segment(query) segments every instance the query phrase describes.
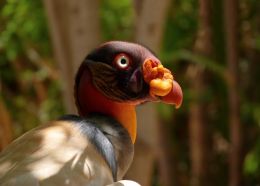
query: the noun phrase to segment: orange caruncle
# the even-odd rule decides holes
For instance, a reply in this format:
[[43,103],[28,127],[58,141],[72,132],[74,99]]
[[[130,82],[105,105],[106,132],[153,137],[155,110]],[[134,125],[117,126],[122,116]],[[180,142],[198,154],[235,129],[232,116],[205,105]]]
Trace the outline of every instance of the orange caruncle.
[[169,69],[162,67],[164,66],[152,60],[149,59],[144,62],[143,67],[144,80],[150,85],[150,95],[153,96],[166,96],[172,89],[173,81],[173,77]]

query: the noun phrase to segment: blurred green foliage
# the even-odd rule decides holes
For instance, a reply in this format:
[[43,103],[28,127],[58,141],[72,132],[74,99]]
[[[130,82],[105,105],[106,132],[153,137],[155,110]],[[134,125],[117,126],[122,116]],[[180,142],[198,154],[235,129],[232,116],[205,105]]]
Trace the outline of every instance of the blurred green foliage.
[[167,52],[171,53],[173,51],[186,48],[187,49],[192,49],[194,40],[196,35],[197,23],[198,25],[197,19],[195,19],[198,12],[198,2],[194,0],[176,0],[171,6],[171,10],[168,17],[166,24],[166,28],[164,36],[164,40],[162,50],[162,52]]
[[134,23],[134,12],[132,8],[132,2],[128,0],[102,0],[101,3],[101,10],[100,15],[101,13],[102,34],[104,40],[129,40],[133,37]]
[[[0,11],[0,65],[1,95],[4,99],[7,106],[11,113],[12,118],[14,122],[14,128],[16,136],[30,129],[39,123],[47,121],[54,118],[63,113],[63,109],[59,83],[50,78],[50,73],[46,67],[51,66],[56,66],[53,62],[47,24],[42,3],[41,1],[27,0],[7,0],[1,2]],[[41,97],[48,98],[41,101]]]
[[34,47],[41,51],[41,54],[44,55],[50,56],[50,52],[51,50],[50,46],[50,42],[48,34],[48,30],[45,17],[44,12],[41,1],[25,0],[8,0],[5,4],[1,9],[1,15],[0,19],[1,23],[1,27],[0,44],[1,48],[5,48],[6,50],[5,52],[8,60],[13,60],[19,55],[25,53],[28,47]]

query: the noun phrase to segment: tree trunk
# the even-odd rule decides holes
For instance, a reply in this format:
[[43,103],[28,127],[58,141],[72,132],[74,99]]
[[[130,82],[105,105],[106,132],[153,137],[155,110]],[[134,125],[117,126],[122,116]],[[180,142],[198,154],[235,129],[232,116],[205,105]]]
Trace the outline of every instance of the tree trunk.
[[[197,65],[192,65],[190,72],[191,84],[191,88],[195,96],[194,95],[195,100],[191,103],[190,107],[189,116],[190,151],[191,165],[191,180],[190,185],[195,186],[208,185],[207,180],[208,166],[209,155],[207,135],[207,124],[206,120],[205,111],[206,105],[202,102],[201,98],[205,91],[205,86],[206,82],[204,80],[206,76],[205,72],[203,68]],[[212,52],[212,43],[211,18],[210,14],[211,10],[210,1],[208,0],[199,0],[199,27],[195,44],[194,48],[194,52],[206,56],[210,56]]]
[[226,30],[226,42],[228,73],[228,88],[229,110],[230,139],[231,143],[230,147],[229,158],[230,167],[229,172],[229,186],[237,186],[242,185],[242,128],[240,118],[240,103],[239,99],[238,78],[238,0],[226,0],[224,5],[225,7],[225,18],[226,22],[225,26]]
[[4,104],[2,99],[0,97],[0,116],[1,120],[0,131],[0,152],[11,142],[13,137],[12,126],[11,118]]
[[135,0],[136,14],[136,21],[135,38],[136,42],[142,43],[150,48],[154,51],[158,53],[160,50],[162,39],[163,34],[167,16],[171,1],[169,0],[164,0],[160,1],[156,0]]
[[[167,165],[167,163],[162,163],[162,161],[165,161],[164,155],[164,151],[163,147],[159,145],[159,137],[158,132],[160,132],[159,127],[157,112],[154,104],[150,103],[139,107],[137,110],[138,124],[138,136],[135,151],[135,156],[134,161],[126,177],[134,180],[138,182],[143,186],[147,186],[152,185],[152,181],[154,170],[154,165],[158,157],[159,159],[159,165]],[[134,2],[136,14],[135,41],[149,47],[150,48],[157,53],[159,52],[161,44],[167,13],[168,8],[170,4],[170,0],[164,0],[160,1],[156,0],[135,0]],[[159,166],[160,172],[166,172],[167,167]],[[166,183],[165,179],[168,178],[163,178],[164,174],[162,176],[162,182]]]
[[44,0],[44,2],[49,23],[51,38],[52,38],[54,53],[56,59],[59,65],[61,76],[62,81],[64,102],[67,112],[72,113],[76,113],[73,94],[74,86],[74,78],[76,71],[86,55],[95,47],[100,43],[100,36],[99,13],[99,1],[83,0],[72,1],[70,0]]

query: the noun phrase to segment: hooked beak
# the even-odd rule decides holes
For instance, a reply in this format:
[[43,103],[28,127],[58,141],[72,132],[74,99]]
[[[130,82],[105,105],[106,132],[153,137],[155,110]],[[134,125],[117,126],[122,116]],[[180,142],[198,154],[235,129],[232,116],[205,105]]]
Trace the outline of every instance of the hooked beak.
[[178,108],[182,105],[183,95],[182,90],[180,86],[174,79],[171,73],[171,71],[166,68],[159,62],[155,60],[151,59],[146,59],[144,63],[143,64],[142,68],[144,79],[145,82],[150,86],[150,90],[149,92],[150,96],[154,99],[156,98],[160,98],[162,102],[169,104],[173,104]]

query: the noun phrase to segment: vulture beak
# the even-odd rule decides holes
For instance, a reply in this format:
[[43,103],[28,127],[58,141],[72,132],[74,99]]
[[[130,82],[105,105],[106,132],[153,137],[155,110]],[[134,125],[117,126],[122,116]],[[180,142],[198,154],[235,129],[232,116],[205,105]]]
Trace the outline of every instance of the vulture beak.
[[178,108],[182,105],[183,95],[182,90],[179,84],[175,81],[171,72],[171,71],[164,67],[163,66],[160,62],[149,58],[144,61],[142,68],[144,79],[144,80],[150,87],[149,93],[152,99],[158,99],[158,98],[163,102],[169,104],[173,104]]

